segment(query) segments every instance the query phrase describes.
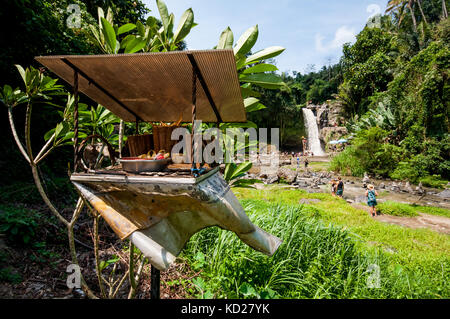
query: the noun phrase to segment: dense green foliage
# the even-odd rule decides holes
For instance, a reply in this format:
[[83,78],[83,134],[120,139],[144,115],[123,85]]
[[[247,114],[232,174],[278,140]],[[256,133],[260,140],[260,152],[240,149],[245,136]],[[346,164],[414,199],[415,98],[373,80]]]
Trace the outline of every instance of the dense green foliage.
[[[414,32],[411,28],[399,27],[395,15],[382,17],[381,28],[365,28],[358,36],[355,44],[345,46],[342,61],[344,72],[344,81],[339,88],[338,98],[342,103],[346,115],[349,119],[347,127],[356,137],[350,147],[334,158],[331,166],[334,171],[349,172],[360,177],[363,171],[382,176],[403,180],[407,179],[415,183],[421,181],[431,186],[442,185],[441,179],[449,179],[450,166],[449,105],[450,87],[448,82],[450,66],[450,19],[437,20],[432,6],[426,5],[423,10],[426,18],[429,14],[428,24],[421,23],[424,32]],[[355,170],[353,160],[361,161]]]
[[[7,0],[2,2],[2,9],[0,13],[2,48],[0,55],[0,87],[7,83],[14,89],[23,83],[14,65],[18,64],[26,66],[32,65],[39,66],[34,60],[34,56],[47,55],[70,54],[88,54],[101,53],[83,30],[87,29],[88,25],[97,22],[97,3],[106,11],[108,6],[113,7],[116,19],[118,23],[135,22],[139,19],[144,21],[144,16],[147,11],[141,0],[127,0],[99,1],[59,0],[55,1],[39,0]],[[31,174],[27,163],[21,155],[11,136],[6,108],[0,107],[0,132],[5,138],[0,145],[0,169],[3,174],[0,184],[8,184],[12,180],[30,180]],[[47,131],[53,128],[60,118],[54,107],[46,105],[37,105],[38,110],[32,115],[33,129],[32,143],[35,150],[42,145],[42,138]],[[45,172],[55,170],[64,174],[73,151],[70,147],[62,147],[51,153],[42,168]],[[67,20],[74,11],[66,10],[70,4],[76,4],[80,6],[81,20],[81,29],[67,27]],[[16,125],[22,128],[25,108],[21,107],[15,110]],[[66,95],[56,99],[52,102],[61,106],[66,104]],[[82,96],[82,102],[91,104],[90,100]],[[18,135],[22,137],[21,130]]]

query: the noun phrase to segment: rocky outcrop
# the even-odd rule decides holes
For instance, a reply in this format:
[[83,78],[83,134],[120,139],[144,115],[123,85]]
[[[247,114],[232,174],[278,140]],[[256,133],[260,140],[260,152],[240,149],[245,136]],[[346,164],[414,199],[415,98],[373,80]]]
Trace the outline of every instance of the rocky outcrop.
[[325,144],[332,140],[338,140],[342,138],[344,136],[348,134],[348,131],[346,127],[341,127],[337,126],[339,127],[324,127],[320,129],[320,138]]
[[321,105],[310,104],[306,106],[308,108],[312,110],[316,116],[320,136],[319,137],[322,143],[325,145],[332,140],[337,140],[348,134],[348,130],[342,126],[344,120],[341,115],[342,111],[342,106],[336,101],[329,101]]
[[450,189],[447,189],[437,194],[437,196],[445,199],[450,199]]
[[291,169],[283,167],[281,167],[278,171],[277,176],[278,174],[279,179],[281,179],[290,184],[294,182],[295,181],[297,176],[297,172]]

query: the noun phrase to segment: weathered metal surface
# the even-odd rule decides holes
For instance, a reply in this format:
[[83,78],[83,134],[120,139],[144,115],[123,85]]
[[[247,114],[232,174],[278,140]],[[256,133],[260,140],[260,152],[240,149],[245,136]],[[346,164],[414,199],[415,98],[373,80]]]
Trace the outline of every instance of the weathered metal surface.
[[123,158],[118,161],[122,164],[123,171],[139,173],[138,172],[154,171],[152,172],[162,171],[167,165],[170,161],[170,159],[154,160],[141,159],[129,158]]
[[[218,122],[217,111],[223,122],[246,122],[246,114],[240,89],[234,56],[232,50],[204,50],[202,51],[182,51],[159,53],[147,53],[103,55],[43,56],[34,58],[72,86],[74,70],[78,72],[78,90],[104,106],[125,121],[134,121],[138,119],[151,122],[176,122],[182,116],[182,122],[190,122],[192,116],[191,112],[192,102],[192,79],[193,67],[188,55],[195,60],[198,70],[202,76],[202,84],[198,78],[196,95],[197,109],[197,119],[206,122]],[[205,94],[204,85],[208,88],[209,93]],[[212,100],[216,111],[211,104]]]
[[200,178],[152,177],[128,176],[100,176],[84,174],[73,174],[71,180],[80,191],[100,213],[121,239],[130,238],[133,242],[149,259],[154,266],[161,270],[167,269],[175,259],[191,236],[205,227],[216,226],[235,232],[240,239],[252,248],[271,256],[281,243],[280,239],[262,230],[251,222],[237,199],[221,176],[217,169]]

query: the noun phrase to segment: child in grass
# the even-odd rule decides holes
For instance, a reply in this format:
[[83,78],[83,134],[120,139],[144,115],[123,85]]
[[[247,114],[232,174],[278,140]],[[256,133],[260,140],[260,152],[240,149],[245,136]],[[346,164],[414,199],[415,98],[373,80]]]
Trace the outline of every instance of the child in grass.
[[367,198],[367,203],[370,208],[370,212],[372,217],[375,217],[376,215],[376,208],[375,208],[377,204],[376,197],[378,194],[374,188],[375,187],[371,184],[369,184],[365,193],[365,195]]

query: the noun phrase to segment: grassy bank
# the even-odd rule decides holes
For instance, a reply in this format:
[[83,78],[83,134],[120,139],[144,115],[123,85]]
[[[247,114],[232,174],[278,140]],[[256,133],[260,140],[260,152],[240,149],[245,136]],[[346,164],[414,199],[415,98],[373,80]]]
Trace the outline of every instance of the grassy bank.
[[[370,218],[366,212],[352,207],[343,200],[334,198],[327,194],[311,194],[298,190],[284,190],[276,188],[264,190],[239,189],[235,191],[253,222],[267,231],[283,239],[283,243],[273,257],[267,257],[254,251],[241,242],[235,234],[215,228],[206,229],[198,234],[191,240],[182,256],[195,268],[202,270],[200,277],[193,282],[197,289],[197,297],[233,298],[373,298],[448,298],[450,294],[448,285],[450,265],[450,242],[448,236],[425,229],[410,229],[382,223]],[[380,281],[378,289],[368,287],[368,281],[372,282],[378,269]],[[315,200],[312,204],[298,205],[300,198]]]

